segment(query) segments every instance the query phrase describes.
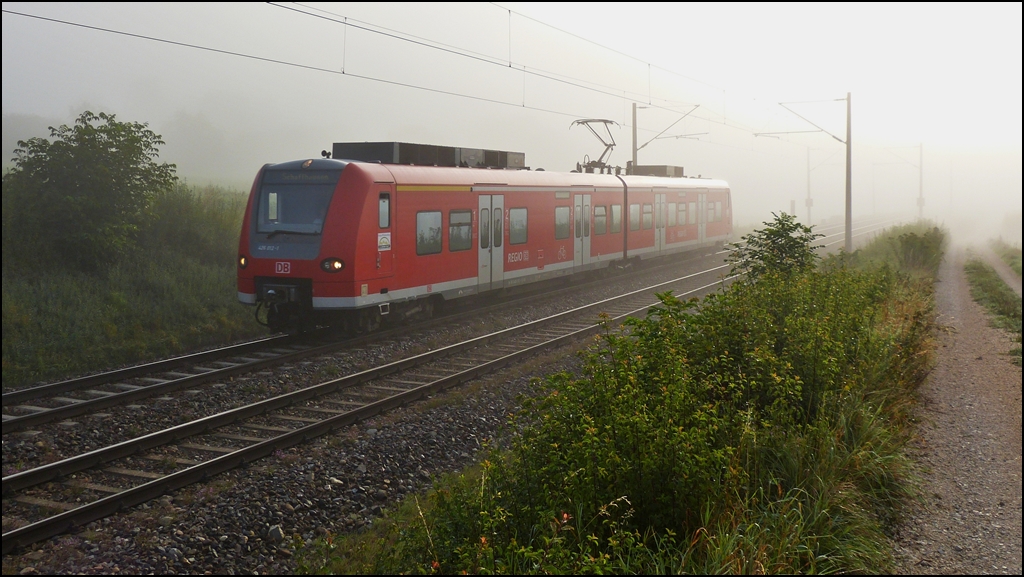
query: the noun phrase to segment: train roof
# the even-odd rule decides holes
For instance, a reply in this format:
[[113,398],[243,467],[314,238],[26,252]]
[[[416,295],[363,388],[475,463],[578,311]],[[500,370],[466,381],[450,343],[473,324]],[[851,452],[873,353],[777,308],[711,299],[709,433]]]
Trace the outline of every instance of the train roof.
[[728,188],[728,183],[722,180],[699,178],[675,178],[644,176],[618,176],[606,174],[543,171],[421,166],[350,162],[379,182],[392,181],[398,184],[433,185],[537,187],[567,187],[621,188],[623,180],[630,188]]
[[343,170],[350,166],[356,167],[378,182],[394,182],[400,185],[510,186],[515,187],[566,187],[621,188],[622,182],[631,188],[713,188],[717,189],[728,188],[728,182],[716,179],[683,177],[679,178],[631,175],[618,176],[607,174],[520,170],[385,164],[339,159],[322,159],[314,159],[290,161],[266,166],[270,170]]

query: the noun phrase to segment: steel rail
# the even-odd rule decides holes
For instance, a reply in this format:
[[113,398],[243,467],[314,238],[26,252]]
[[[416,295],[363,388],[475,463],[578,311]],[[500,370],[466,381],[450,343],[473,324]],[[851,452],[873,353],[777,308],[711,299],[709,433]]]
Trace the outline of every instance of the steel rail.
[[500,339],[526,332],[553,321],[668,285],[726,268],[726,264],[578,307],[526,323],[491,333],[326,382],[209,416],[89,452],[2,478],[2,491],[5,495],[110,461],[122,458],[215,428],[231,424],[241,419],[248,418],[286,407],[419,365]]
[[[278,353],[271,357],[152,384],[136,389],[91,399],[83,399],[71,404],[23,415],[4,415],[3,430],[4,435],[55,421],[67,419],[108,408],[234,376],[307,357],[331,352],[339,348],[387,338],[407,331],[407,328],[397,327],[367,335],[345,338],[325,345],[298,350],[293,353]],[[300,341],[298,336],[284,335],[147,364],[9,393],[13,399],[25,400],[107,382],[102,378],[113,376],[116,381],[129,375],[154,374],[170,365],[176,367],[188,362],[207,361],[212,358],[230,358],[248,351],[257,351],[269,345],[293,344]],[[446,315],[424,323],[423,328],[478,314],[482,310],[471,310],[451,315]],[[492,307],[498,309],[515,305],[517,300]],[[580,288],[576,287],[557,290],[555,294]],[[664,266],[679,264],[677,260]],[[552,296],[550,290],[545,296]],[[707,256],[702,254],[697,259]]]
[[[157,497],[165,493],[269,455],[277,450],[290,447],[333,430],[367,418],[501,368],[523,357],[598,330],[607,324],[647,310],[660,303],[651,303],[614,316],[610,321],[594,323],[525,347],[515,352],[341,414],[261,442],[110,496],[3,534],[3,553],[61,533]],[[483,345],[495,340],[530,332],[538,327],[591,309],[724,268],[720,266],[583,306],[403,360],[210,417],[77,457],[2,479],[4,494],[46,482],[56,477],[138,452],[160,438],[175,440],[236,421],[240,413],[249,413],[253,416],[286,406],[395,372]],[[719,285],[734,277],[729,277],[689,291],[681,296]],[[213,424],[228,413],[236,413],[235,418],[221,424]]]
[[[592,324],[522,348],[518,351],[408,390],[401,393],[297,429],[282,435],[184,469],[162,478],[86,504],[3,534],[3,555],[18,548],[71,530],[188,485],[200,482],[223,472],[326,434],[332,430],[369,418],[378,414],[416,401],[424,397],[502,368],[514,362],[563,343],[601,330],[609,321]],[[707,273],[702,272],[575,308],[566,312],[445,347],[418,357],[435,359],[448,356],[495,339],[525,332],[541,324],[586,311],[611,301],[624,299],[660,287]],[[367,373],[378,373],[385,369],[397,370],[396,365],[408,364],[409,359],[325,383],[317,386],[338,385],[355,377],[372,381]],[[615,316],[609,322],[619,322],[628,317],[645,312],[660,302],[653,302]],[[735,277],[731,277],[687,291],[682,296],[717,286]],[[7,494],[8,477],[2,484]],[[304,393],[309,388],[295,392]]]
[[258,349],[271,344],[278,346],[291,343],[294,337],[290,335],[277,335],[239,344],[152,362],[53,383],[6,392],[2,394],[2,407],[49,395],[64,393],[81,388],[93,386],[163,371],[191,363],[204,362],[214,358],[220,358],[247,353],[254,349]]

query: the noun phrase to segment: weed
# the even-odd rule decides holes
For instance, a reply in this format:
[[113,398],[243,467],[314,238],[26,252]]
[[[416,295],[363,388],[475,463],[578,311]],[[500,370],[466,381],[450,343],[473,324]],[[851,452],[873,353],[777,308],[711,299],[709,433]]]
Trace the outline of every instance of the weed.
[[992,247],[1004,262],[1019,276],[1022,274],[1022,249],[1018,246],[1012,246],[1001,240],[992,243]]
[[889,263],[879,266],[830,260],[817,270],[801,265],[782,271],[760,268],[755,282],[736,283],[698,304],[662,294],[662,306],[601,335],[600,345],[583,354],[583,373],[550,375],[509,425],[521,434],[505,450],[487,449],[482,465],[439,479],[425,498],[405,502],[370,531],[344,540],[324,539],[305,548],[303,569],[313,572],[569,573],[886,572],[893,568],[887,538],[903,501],[913,494],[913,475],[903,454],[914,387],[924,378],[930,361],[931,295],[926,279],[945,240],[941,231],[933,228],[920,232],[903,231],[886,241]]
[[974,300],[986,308],[992,317],[992,323],[996,326],[1010,332],[1019,345],[1009,352],[1017,365],[1021,365],[1022,317],[1021,299],[998,275],[994,269],[980,260],[972,259],[964,266]]
[[294,453],[281,450],[277,450],[274,454],[275,458],[277,458],[280,463],[286,466],[289,466],[294,464],[300,460],[300,456]]

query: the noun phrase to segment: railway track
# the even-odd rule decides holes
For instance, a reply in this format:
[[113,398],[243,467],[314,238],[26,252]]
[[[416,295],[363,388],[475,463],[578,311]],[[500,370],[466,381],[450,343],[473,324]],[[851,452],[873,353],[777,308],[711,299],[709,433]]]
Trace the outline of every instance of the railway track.
[[[3,478],[5,529],[9,518],[27,519],[31,522],[3,534],[4,553],[66,531],[303,442],[504,367],[538,351],[545,350],[598,331],[597,311],[605,312],[613,322],[644,311],[656,303],[652,294],[711,273],[725,274],[729,266],[721,265],[701,272],[452,345],[206,417]],[[313,347],[301,347],[278,354],[324,354]],[[688,286],[682,297],[719,285],[720,280],[694,288]],[[861,227],[858,235],[869,234],[879,225]],[[272,343],[282,349],[281,340]]]
[[[4,393],[2,399],[3,435],[23,431],[48,423],[62,421],[186,389],[192,389],[208,383],[224,382],[238,376],[313,357],[387,340],[410,331],[428,331],[443,325],[517,306],[524,299],[540,293],[547,299],[556,299],[570,292],[607,282],[607,279],[596,279],[553,290],[527,290],[520,298],[486,306],[469,306],[458,312],[430,320],[378,331],[367,335],[340,337],[326,328],[303,336],[282,335],[126,368]],[[649,269],[678,267],[681,261],[673,258],[672,262]]]
[[77,527],[289,447],[496,370],[535,353],[599,331],[603,323],[597,313],[605,313],[611,323],[645,311],[657,303],[653,293],[684,286],[683,297],[718,286],[722,281],[698,283],[697,279],[729,270],[724,264],[700,272],[445,347],[213,415],[3,478],[4,518],[35,519],[2,535],[4,553]]
[[[282,335],[230,346],[45,385],[6,392],[2,396],[4,434],[21,431],[47,423],[71,418],[204,384],[295,361],[305,357],[326,354],[342,347],[356,346],[377,339],[386,339],[403,329],[391,329],[368,337],[341,339],[325,339],[328,330],[302,337]],[[584,288],[576,285],[571,289],[563,289],[546,293],[548,297],[558,297],[559,293]],[[888,223],[863,225],[859,229],[875,229]],[[468,311],[457,316],[480,314]],[[841,232],[825,237],[843,236]],[[827,246],[838,244],[842,240],[831,242]],[[836,226],[824,230],[842,229]],[[494,308],[510,306],[504,303]],[[451,322],[452,318],[447,318],[442,322]]]

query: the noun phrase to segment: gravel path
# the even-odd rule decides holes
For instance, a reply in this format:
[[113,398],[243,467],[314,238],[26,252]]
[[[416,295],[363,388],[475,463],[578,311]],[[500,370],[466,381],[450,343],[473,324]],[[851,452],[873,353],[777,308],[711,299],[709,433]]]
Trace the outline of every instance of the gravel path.
[[939,326],[944,328],[940,336],[937,364],[920,391],[920,432],[912,452],[923,468],[922,504],[909,511],[895,543],[900,573],[963,574],[1022,573],[1021,396],[1021,368],[1012,364],[1006,353],[1014,346],[1007,333],[990,327],[985,311],[972,300],[963,268],[966,256],[963,250],[952,250],[943,265],[936,293]]

